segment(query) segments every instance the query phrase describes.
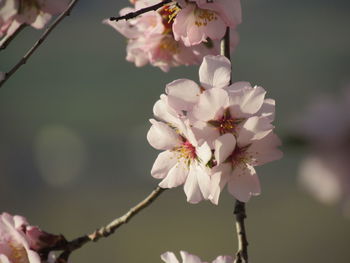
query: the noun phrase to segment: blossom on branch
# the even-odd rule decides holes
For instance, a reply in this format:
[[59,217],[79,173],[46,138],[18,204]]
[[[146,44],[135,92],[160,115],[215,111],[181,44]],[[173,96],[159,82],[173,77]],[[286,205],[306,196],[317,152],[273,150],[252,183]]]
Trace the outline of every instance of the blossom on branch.
[[237,25],[241,23],[242,18],[240,0],[216,0],[210,3],[206,0],[196,0],[192,1],[184,0],[177,0],[182,9],[178,13],[174,22],[173,27],[174,36],[177,41],[181,39],[186,46],[190,46],[197,45],[203,42],[206,42],[208,38],[215,40],[219,40],[223,38],[227,28],[236,29]]
[[[199,64],[205,55],[215,54],[219,54],[220,50],[220,39],[211,39],[208,37],[201,43],[189,46],[183,40],[174,38],[174,25],[176,22],[178,13],[181,13],[181,7],[174,1],[167,4],[155,11],[151,11],[144,13],[133,19],[126,20],[121,20],[117,22],[104,19],[104,23],[112,27],[128,39],[127,52],[126,60],[134,63],[137,67],[141,67],[149,63],[154,66],[158,67],[164,71],[168,71],[172,67],[183,65],[192,65]],[[134,12],[153,5],[160,2],[157,0],[139,0],[137,1],[131,1],[136,5],[132,8],[125,8],[120,11],[121,16]],[[238,45],[238,35],[236,31],[232,30],[231,35],[231,51]]]
[[4,36],[8,37],[11,35],[23,24],[29,25],[37,29],[42,29],[46,25],[53,15],[57,15],[65,10],[69,2],[68,0],[2,0],[0,3],[0,37]]
[[[204,261],[203,261],[197,256],[189,253],[185,251],[180,251],[181,259],[182,259],[182,263],[208,263]],[[166,252],[161,255],[161,259],[166,263],[180,263],[179,261],[173,252]],[[213,259],[212,263],[233,263],[233,258],[230,256],[218,256],[214,261]]]
[[34,226],[30,226],[25,218],[17,215],[13,216],[7,213],[2,213],[0,216],[0,262],[5,263],[16,263],[20,262],[37,263],[49,261],[54,259],[54,255],[48,255],[49,251],[44,252],[46,248],[57,246],[60,242],[64,242],[64,238],[61,236],[52,235],[45,232]]
[[[212,203],[217,204],[222,189],[227,185],[230,193],[237,199],[243,202],[247,202],[251,196],[260,194],[260,184],[254,167],[282,158],[282,153],[277,147],[281,144],[279,139],[273,132],[274,127],[271,122],[274,120],[275,100],[265,98],[266,91],[260,86],[252,87],[248,82],[238,82],[230,85],[231,67],[230,61],[222,56],[206,56],[199,70],[200,86],[191,80],[185,79],[175,80],[166,86],[166,94],[161,95],[161,99],[154,106],[154,116],[160,120],[159,124],[152,120],[153,125],[149,133],[148,140],[155,149],[171,151],[166,154],[161,152],[152,169],[152,175],[157,178],[164,178],[174,166],[183,169],[183,174],[191,174],[193,161],[179,165],[178,162],[183,156],[175,158],[176,152],[183,143],[190,143],[193,155],[189,155],[196,161],[197,181],[191,185],[197,187],[192,189],[198,198],[194,201],[187,195],[189,201],[194,203],[204,199],[209,199]],[[203,153],[199,151],[204,144],[204,149],[210,149],[210,153],[204,154],[208,158],[203,158]],[[160,187],[171,188],[178,185],[165,185],[161,183]],[[162,177],[154,174],[154,170],[163,172]],[[186,175],[178,186],[187,179]],[[198,173],[207,173],[202,176]]]

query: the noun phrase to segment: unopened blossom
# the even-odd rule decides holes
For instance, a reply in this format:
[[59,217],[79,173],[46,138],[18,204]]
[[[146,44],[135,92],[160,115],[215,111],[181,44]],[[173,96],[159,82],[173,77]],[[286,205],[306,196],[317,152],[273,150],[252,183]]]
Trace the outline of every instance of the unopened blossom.
[[327,96],[321,96],[315,99],[309,106],[307,110],[303,115],[302,121],[298,124],[299,130],[297,131],[309,145],[310,152],[301,163],[299,181],[303,187],[307,191],[318,200],[323,203],[333,205],[338,204],[343,210],[345,214],[350,215],[350,116],[346,113],[350,112],[350,88],[343,91],[342,98],[334,99]]
[[[48,258],[41,258],[39,252],[42,249],[53,246],[62,241],[62,237],[49,234],[36,227],[29,225],[25,218],[17,215],[13,216],[7,213],[2,213],[0,216],[0,263],[17,263],[21,262],[32,263],[40,263]],[[53,257],[51,254],[49,258]]]
[[[181,259],[181,263],[208,263],[204,261],[203,261],[197,256],[189,253],[185,251],[180,251]],[[166,252],[161,255],[161,259],[166,263],[180,263],[176,256],[173,252]],[[211,262],[214,263],[233,263],[233,258],[230,256],[224,255],[226,256],[219,256]]]
[[2,0],[0,3],[0,37],[5,35],[7,37],[11,36],[19,27],[23,24],[29,25],[37,29],[42,29],[46,25],[53,15],[57,15],[65,10],[69,2],[68,0]]
[[177,14],[173,27],[174,36],[177,41],[181,39],[186,46],[198,45],[203,42],[206,42],[208,38],[215,40],[220,40],[225,34],[227,27],[234,29],[241,23],[241,9],[240,0],[217,0],[210,2],[203,0],[188,1],[186,0],[179,0],[179,2],[181,9]]
[[[205,55],[214,54],[219,54],[220,46],[220,40],[212,40],[209,37],[205,43],[200,44],[189,47],[185,46],[183,41],[178,41],[174,38],[173,27],[174,22],[180,9],[176,2],[172,2],[155,11],[147,12],[133,19],[128,20],[114,21],[104,20],[104,23],[111,26],[128,39],[127,52],[126,60],[132,62],[138,67],[148,64],[158,67],[164,71],[169,71],[170,68],[182,65],[192,65],[199,64]],[[122,16],[127,14],[158,3],[160,1],[148,0],[134,1],[135,7],[131,8],[125,8],[120,11],[120,15]],[[231,35],[231,51],[235,48],[238,43],[238,34],[234,30]]]
[[184,121],[176,116],[176,114],[166,103],[164,95],[156,104],[154,108],[154,114],[161,121],[151,120],[152,126],[147,135],[148,142],[156,149],[163,150],[158,156],[152,168],[151,173],[154,178],[162,179],[159,186],[163,188],[171,188],[183,185],[187,197],[187,201],[191,203],[197,203],[204,199],[208,199],[210,188],[210,180],[209,173],[206,166],[213,155],[207,143],[198,141],[194,137],[189,125]]

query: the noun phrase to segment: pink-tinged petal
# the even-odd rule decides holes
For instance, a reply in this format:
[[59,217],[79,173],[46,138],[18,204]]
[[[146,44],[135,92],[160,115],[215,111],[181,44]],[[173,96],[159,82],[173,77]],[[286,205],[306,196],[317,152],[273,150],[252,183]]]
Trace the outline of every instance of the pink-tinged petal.
[[210,171],[210,169],[206,167],[202,166],[197,166],[192,168],[193,169],[195,169],[195,172],[197,175],[198,184],[203,197],[203,198],[207,200],[210,196],[211,194],[211,179],[209,175]]
[[268,135],[261,139],[253,142],[249,148],[247,149],[246,154],[251,161],[250,162],[251,165],[256,166],[262,165],[266,163],[274,161],[282,158],[283,154],[278,148],[281,144],[281,142],[279,138],[271,131]]
[[181,138],[175,131],[166,124],[162,122],[159,122],[153,119],[149,121],[153,124],[147,134],[147,139],[151,146],[159,150],[168,150],[172,149],[177,146],[178,146],[182,143]]
[[275,117],[275,100],[273,99],[267,98],[269,99],[265,99],[263,104],[260,109],[257,113],[258,116],[268,117],[271,121],[273,121]]
[[219,256],[211,263],[231,263],[233,262],[233,258],[230,256],[226,255],[224,256]]
[[212,153],[210,148],[207,142],[204,142],[202,145],[196,148],[196,154],[199,158],[201,163],[204,165],[206,165],[208,163],[212,156]]
[[206,122],[201,121],[197,121],[193,123],[191,127],[196,139],[198,140],[203,139],[206,141],[211,149],[214,149],[214,142],[220,135],[220,134],[219,130],[215,127],[209,124],[205,121]]
[[237,167],[235,167],[230,179],[228,183],[228,191],[237,199],[242,202],[248,202],[251,196],[259,195],[261,192],[259,179],[258,178],[254,168],[247,164],[242,164]]
[[221,18],[222,17],[218,16],[215,13],[216,17],[217,18],[209,22],[208,23],[206,26],[204,26],[202,30],[205,32],[205,40],[208,37],[213,40],[221,40],[224,36],[227,28],[224,22]]
[[226,89],[229,93],[232,92],[239,92],[243,89],[247,89],[248,90],[252,88],[250,83],[249,82],[241,81],[240,82],[236,82],[227,87]]
[[27,253],[28,259],[30,263],[41,263],[41,261],[40,257],[35,251],[27,249],[26,251]]
[[52,15],[48,13],[42,13],[38,15],[37,15],[35,19],[32,23],[30,23],[31,26],[37,29],[43,29],[50,20],[52,17]]
[[185,45],[186,46],[191,46],[200,44],[201,42],[205,42],[207,38],[207,36],[204,31],[205,29],[201,27],[199,27],[194,24],[187,26],[187,36],[182,38]]
[[160,97],[161,99],[156,102],[153,108],[153,113],[155,117],[165,122],[170,123],[173,125],[177,124],[179,121],[178,115],[176,111],[173,108],[169,107],[168,98],[166,95],[162,94]]
[[175,40],[178,41],[182,39],[187,37],[187,29],[188,25],[193,24],[194,24],[194,13],[195,5],[193,4],[188,4],[179,11],[174,22],[172,27]]
[[11,263],[8,258],[8,257],[3,254],[0,254],[0,262],[3,263]]
[[232,172],[232,169],[231,164],[227,163],[217,166],[212,169],[211,182],[211,188],[210,192],[211,192],[208,199],[214,204],[217,205],[219,200],[220,194],[222,190],[225,186],[229,178],[229,176]]
[[194,81],[185,79],[178,79],[166,85],[166,92],[168,95],[168,100],[169,106],[178,111],[182,113],[182,111],[187,111],[191,110],[193,106],[197,101],[200,93],[200,89],[198,85]]
[[180,160],[179,160],[177,164],[171,168],[167,176],[160,182],[159,186],[163,188],[173,188],[183,184],[186,180],[189,170],[188,166],[186,165],[184,161]]
[[226,91],[222,89],[210,89],[203,92],[199,97],[198,103],[195,106],[192,113],[193,117],[199,120],[206,121],[212,120],[220,117],[223,115],[224,111],[228,104],[228,95]]
[[242,126],[238,128],[238,136],[237,141],[239,146],[242,147],[246,146],[252,143],[253,140],[259,140],[266,136],[267,135],[272,131],[274,127],[271,123],[271,119],[267,117],[262,117],[254,116],[249,118],[244,122]]
[[202,263],[201,259],[197,256],[189,253],[185,251],[180,251],[180,253],[183,263]]
[[240,0],[218,0],[212,1],[214,2],[209,4],[207,0],[196,0],[197,3],[200,8],[208,9],[216,11],[229,27],[235,28],[237,25],[241,23],[242,19],[242,13]]
[[174,253],[172,252],[166,252],[161,255],[161,259],[166,263],[179,263],[179,262]]
[[230,102],[230,110],[231,116],[235,116],[236,118],[249,117],[257,113],[263,104],[264,103],[264,99],[266,92],[262,87],[256,86],[250,89],[246,88],[241,89],[235,92],[229,92]]
[[223,88],[228,86],[230,81],[231,75],[231,63],[226,57],[222,56],[215,56],[209,55],[205,56],[199,70],[199,76],[201,84],[205,89],[214,88]]
[[230,134],[228,133],[221,136],[214,142],[215,148],[214,155],[216,160],[218,164],[220,164],[226,161],[229,156],[231,155],[234,150],[236,146],[236,140],[233,134]]
[[171,151],[165,151],[161,153],[160,153],[155,161],[151,170],[151,174],[154,178],[161,179],[165,178],[169,171],[176,165],[177,161],[177,157],[175,153]]
[[187,202],[195,204],[203,200],[203,196],[199,186],[198,179],[198,171],[194,165],[192,165],[189,167],[189,171],[188,176],[184,185],[184,190],[187,197]]

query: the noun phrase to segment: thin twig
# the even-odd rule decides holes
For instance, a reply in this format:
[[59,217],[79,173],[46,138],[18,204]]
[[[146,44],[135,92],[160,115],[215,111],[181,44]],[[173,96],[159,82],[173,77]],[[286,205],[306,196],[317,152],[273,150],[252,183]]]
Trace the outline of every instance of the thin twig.
[[108,225],[104,226],[90,234],[77,238],[65,244],[64,247],[53,248],[50,250],[64,250],[56,261],[58,263],[62,263],[67,262],[68,258],[72,252],[80,248],[91,241],[96,242],[101,238],[110,236],[112,234],[122,225],[128,223],[128,221],[142,210],[147,207],[155,200],[156,200],[165,189],[161,188],[158,186],[155,190],[142,201],[135,206],[130,209],[127,213],[120,217],[114,220],[110,223]]
[[46,39],[48,36],[55,28],[65,17],[69,16],[71,11],[76,4],[79,0],[72,0],[69,5],[66,9],[55,21],[51,26],[47,28],[40,38],[37,41],[27,52],[11,70],[6,73],[4,78],[0,83],[0,89],[4,83],[22,66],[24,65],[31,56],[41,45]]
[[248,244],[244,221],[247,216],[246,215],[245,207],[245,203],[241,202],[237,200],[235,206],[234,213],[236,220],[236,227],[238,242],[238,249],[234,263],[248,263]]
[[167,4],[173,1],[174,0],[163,0],[163,1],[157,4],[144,8],[134,12],[129,13],[123,16],[115,17],[110,17],[109,20],[112,21],[128,20],[136,17],[147,12],[154,11],[155,11]]
[[22,24],[9,36],[5,36],[2,40],[1,38],[0,45],[0,51],[4,50],[16,37],[27,25],[26,24]]

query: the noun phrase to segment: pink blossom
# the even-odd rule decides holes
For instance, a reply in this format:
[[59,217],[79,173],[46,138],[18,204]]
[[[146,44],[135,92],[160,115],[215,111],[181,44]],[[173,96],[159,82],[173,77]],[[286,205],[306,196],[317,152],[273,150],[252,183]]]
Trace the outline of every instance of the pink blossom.
[[0,37],[5,35],[5,38],[7,38],[13,34],[22,24],[26,24],[31,26],[37,29],[42,29],[46,25],[53,15],[56,15],[64,11],[70,1],[66,0],[4,0],[0,2]]
[[38,251],[44,248],[52,246],[62,241],[62,237],[49,234],[40,230],[39,228],[30,226],[26,219],[20,216],[13,216],[7,213],[2,213],[0,216],[0,262],[7,263],[27,262],[30,263],[40,263],[41,261]]
[[[159,117],[163,121],[158,121],[151,119],[152,126],[147,135],[148,142],[155,148],[159,150],[164,150],[158,156],[152,168],[151,172],[152,176],[158,179],[162,179],[159,186],[163,188],[172,188],[184,184],[184,190],[186,194],[188,203],[197,203],[203,199],[207,199],[209,195],[210,185],[210,179],[208,174],[206,165],[211,158],[212,154],[209,146],[205,143],[198,142],[194,137],[188,124],[180,119],[177,119],[170,109],[167,111],[167,106],[163,101],[159,101],[155,107],[155,115]],[[160,117],[157,113],[158,109],[166,110]]]
[[[208,263],[203,261],[197,256],[184,251],[180,251],[181,259],[182,259],[182,263]],[[166,263],[180,263],[177,258],[173,252],[166,252],[161,255],[161,259]],[[230,256],[218,256],[214,261],[213,259],[212,263],[233,263],[233,258]]]
[[[122,20],[117,22],[106,20],[104,22],[112,27],[128,39],[127,52],[127,61],[133,62],[138,68],[149,63],[154,66],[158,67],[164,71],[169,71],[170,68],[182,65],[190,65],[199,64],[205,55],[215,54],[219,53],[220,40],[213,40],[209,39],[204,43],[190,47],[186,47],[182,41],[176,41],[173,32],[173,24],[176,20],[176,16],[180,9],[175,3],[171,3],[155,11],[148,12],[128,21]],[[158,3],[158,1],[152,1],[140,0],[135,2],[135,8],[125,8],[120,11],[121,16],[148,6]],[[234,30],[232,33],[231,50],[234,50],[238,43],[238,34]]]
[[173,27],[174,36],[176,40],[182,40],[186,46],[198,45],[203,42],[206,42],[208,38],[215,40],[220,40],[225,34],[227,26],[228,27],[235,29],[238,24],[241,23],[241,9],[240,0],[216,0],[209,4],[206,0],[196,0],[191,2],[182,0],[179,3],[182,9],[178,13],[174,22]]

